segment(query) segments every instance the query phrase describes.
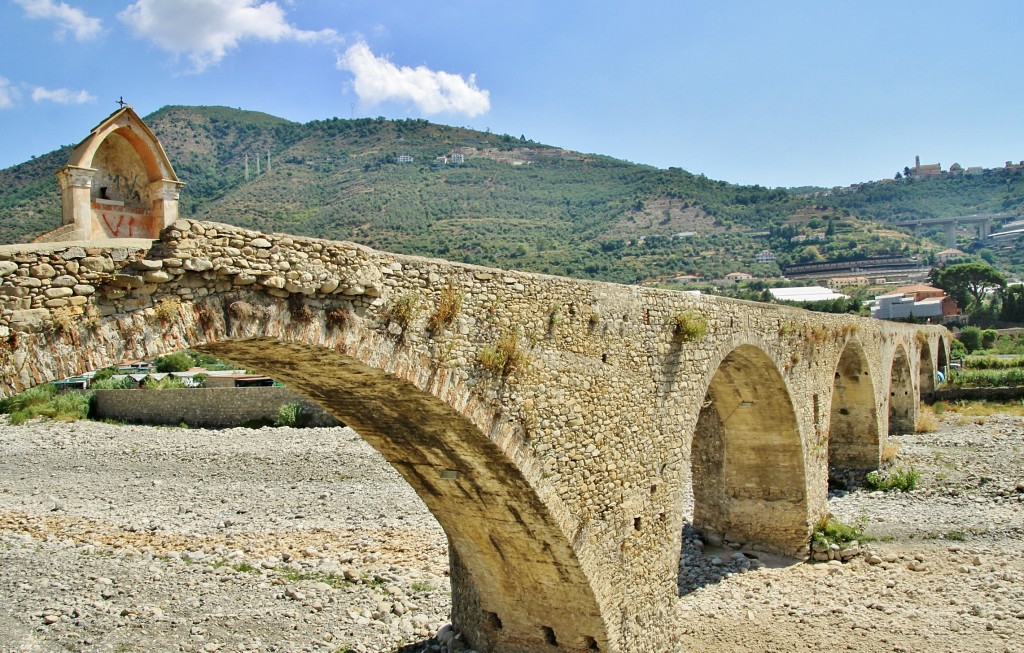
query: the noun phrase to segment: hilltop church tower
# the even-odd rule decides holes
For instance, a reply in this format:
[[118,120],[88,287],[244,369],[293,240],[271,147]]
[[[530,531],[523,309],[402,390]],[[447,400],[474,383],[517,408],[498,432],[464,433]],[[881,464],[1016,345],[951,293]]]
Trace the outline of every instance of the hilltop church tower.
[[119,238],[157,239],[161,230],[177,219],[180,189],[184,184],[179,181],[164,150],[155,135],[130,106],[126,105],[113,113],[93,129],[88,137],[76,146],[67,164],[56,172],[62,199],[62,226],[37,239],[37,241],[104,240]]

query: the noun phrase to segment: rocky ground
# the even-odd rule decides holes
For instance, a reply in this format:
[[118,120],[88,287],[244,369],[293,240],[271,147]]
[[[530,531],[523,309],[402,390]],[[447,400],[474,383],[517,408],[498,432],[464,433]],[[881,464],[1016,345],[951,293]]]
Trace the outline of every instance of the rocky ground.
[[[392,651],[408,643],[410,649],[459,650],[446,627],[450,602],[445,536],[418,498],[378,455],[348,429],[238,429],[218,431],[38,422],[21,426],[0,426],[0,651]],[[833,496],[830,507],[838,519],[867,526],[866,552],[846,563],[808,564],[710,547],[688,537],[680,579],[679,617],[688,627],[677,650],[756,651],[1024,651],[1024,417],[966,418],[947,412],[935,432],[893,438],[900,448],[894,464],[920,471],[920,488],[910,493],[849,492]],[[445,647],[433,638],[440,629]]]

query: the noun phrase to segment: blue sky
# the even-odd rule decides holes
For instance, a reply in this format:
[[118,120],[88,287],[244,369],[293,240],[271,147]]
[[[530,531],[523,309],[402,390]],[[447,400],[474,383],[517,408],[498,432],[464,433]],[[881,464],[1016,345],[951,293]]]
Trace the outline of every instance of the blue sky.
[[0,0],[0,169],[81,139],[124,98],[143,116],[167,104],[224,105],[262,111],[300,122],[331,117],[411,117],[526,137],[540,142],[661,167],[675,166],[716,179],[769,186],[840,185],[888,177],[920,155],[923,163],[1000,166],[1008,159],[1024,160],[1024,4],[1018,0],[901,2],[756,1],[450,0]]

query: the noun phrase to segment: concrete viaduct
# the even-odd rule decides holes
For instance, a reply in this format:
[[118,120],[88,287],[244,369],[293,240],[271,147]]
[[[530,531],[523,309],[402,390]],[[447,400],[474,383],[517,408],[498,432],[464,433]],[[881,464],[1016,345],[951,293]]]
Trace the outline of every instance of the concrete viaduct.
[[914,430],[920,394],[929,392],[948,355],[948,331],[669,291],[498,270],[381,252],[350,243],[255,233],[226,225],[177,220],[157,240],[23,245],[0,247],[0,395],[123,361],[192,347],[273,376],[336,414],[383,454],[421,496],[449,537],[454,622],[479,652],[669,652],[688,618],[679,609],[677,584],[683,527],[690,496],[695,527],[753,549],[802,556],[815,523],[826,513],[829,468],[874,469],[888,434]]

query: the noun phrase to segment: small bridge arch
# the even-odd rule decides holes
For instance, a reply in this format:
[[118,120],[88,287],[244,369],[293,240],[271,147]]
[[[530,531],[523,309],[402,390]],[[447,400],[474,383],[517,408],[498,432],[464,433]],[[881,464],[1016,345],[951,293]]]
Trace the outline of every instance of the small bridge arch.
[[843,348],[835,370],[829,421],[828,462],[830,470],[836,473],[849,470],[866,471],[877,467],[879,460],[879,422],[876,405],[876,390],[867,356],[860,339],[850,338]]
[[918,396],[915,390],[911,360],[906,347],[903,343],[898,343],[891,361],[888,388],[888,434],[914,433],[916,426],[916,420]]
[[691,472],[694,500],[694,528],[705,534],[713,533],[732,541],[746,543],[755,542],[788,555],[800,548],[806,541],[808,515],[802,439],[787,385],[771,358],[760,348],[748,344],[739,346],[729,352],[713,371],[694,430],[691,448]]

